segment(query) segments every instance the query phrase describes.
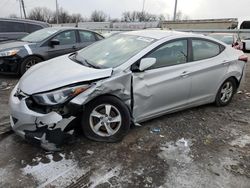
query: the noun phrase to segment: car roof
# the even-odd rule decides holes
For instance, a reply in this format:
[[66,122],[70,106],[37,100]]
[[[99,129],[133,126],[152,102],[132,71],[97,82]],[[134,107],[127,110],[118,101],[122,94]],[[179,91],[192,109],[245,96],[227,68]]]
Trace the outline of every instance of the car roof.
[[190,37],[203,37],[203,35],[201,34],[197,34],[184,32],[180,32],[172,30],[141,30],[137,31],[133,31],[122,33],[125,34],[139,36],[143,37],[147,37],[159,40],[165,38],[172,36]]
[[45,22],[33,20],[26,19],[14,18],[0,18],[0,21],[15,22],[27,23],[31,24],[35,24],[40,25],[44,27],[49,27],[49,24]]
[[234,33],[210,33],[207,35],[217,35],[230,36],[237,35]]
[[95,33],[99,35],[102,35],[100,34],[99,33],[92,30],[87,29],[83,28],[75,27],[50,27],[56,29],[59,31],[72,30],[80,30],[87,31]]

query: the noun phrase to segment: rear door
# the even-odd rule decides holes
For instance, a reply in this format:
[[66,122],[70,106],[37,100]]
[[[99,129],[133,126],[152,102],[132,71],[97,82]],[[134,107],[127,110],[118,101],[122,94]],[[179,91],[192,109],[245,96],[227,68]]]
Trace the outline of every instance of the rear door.
[[224,51],[225,47],[218,43],[209,40],[194,38],[192,41],[192,62],[190,62],[189,74],[192,78],[191,94],[190,99],[191,103],[195,102],[201,104],[209,102],[212,100],[217,91],[218,86],[226,73],[229,66],[229,61],[227,56]]
[[77,44],[76,31],[74,30],[67,30],[69,31],[64,31],[58,34],[53,38],[50,40],[54,39],[58,40],[60,43],[59,45],[49,46],[48,51],[48,55],[49,59],[52,58],[62,55],[67,54],[73,52],[77,50]]
[[97,41],[95,34],[93,32],[82,30],[77,31],[79,32],[79,38],[80,40],[79,49],[81,49]]
[[186,74],[186,70],[188,58],[188,39],[182,39],[169,42],[159,47],[144,57],[153,57],[157,60],[155,65],[149,69],[142,72],[133,72],[133,83],[134,103],[133,114],[137,122],[145,119],[159,115],[167,111],[183,107],[188,103],[188,99],[190,92],[191,80],[188,74]]

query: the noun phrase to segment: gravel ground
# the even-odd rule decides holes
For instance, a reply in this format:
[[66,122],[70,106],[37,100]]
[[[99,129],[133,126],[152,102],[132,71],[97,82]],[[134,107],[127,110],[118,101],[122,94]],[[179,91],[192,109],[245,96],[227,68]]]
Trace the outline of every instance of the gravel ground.
[[9,130],[7,103],[10,90],[17,81],[15,77],[0,76],[0,82],[7,82],[7,87],[0,86],[0,157],[0,187],[95,187],[99,188],[114,187],[193,187],[235,187],[250,188],[250,182],[250,70],[250,66],[247,67],[246,81],[230,105],[226,107],[218,108],[211,104],[168,115],[143,123],[141,127],[133,128],[121,143],[112,144],[92,142],[82,136],[78,137],[75,143],[64,146],[63,151],[55,153],[46,152],[41,149],[29,144],[10,132],[4,133]]

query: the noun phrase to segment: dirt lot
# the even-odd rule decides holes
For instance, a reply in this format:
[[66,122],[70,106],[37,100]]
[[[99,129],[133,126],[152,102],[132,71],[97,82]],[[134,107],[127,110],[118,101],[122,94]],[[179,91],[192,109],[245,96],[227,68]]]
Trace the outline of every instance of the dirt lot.
[[[92,142],[81,136],[74,143],[64,146],[63,151],[55,153],[50,153],[29,144],[10,132],[0,135],[0,187],[96,187],[100,188],[113,187],[206,187],[239,187],[246,188],[250,186],[250,66],[247,68],[246,81],[230,105],[222,108],[218,108],[211,104],[161,117],[142,124],[142,127],[133,128],[122,142],[114,144]],[[6,132],[6,124],[9,128],[7,104],[10,89],[4,90],[0,88],[0,117],[1,133]],[[8,83],[10,88],[18,79],[0,76],[0,83],[4,81]]]

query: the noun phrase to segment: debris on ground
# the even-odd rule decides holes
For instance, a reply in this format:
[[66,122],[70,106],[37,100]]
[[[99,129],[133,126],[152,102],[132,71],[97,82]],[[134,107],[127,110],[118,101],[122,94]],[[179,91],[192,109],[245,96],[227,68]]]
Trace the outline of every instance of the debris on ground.
[[161,132],[161,129],[159,128],[152,128],[151,130],[150,128],[150,133],[157,133]]
[[0,88],[2,91],[11,89],[13,86],[13,84],[5,82],[6,81],[2,81],[0,84]]
[[243,94],[243,91],[240,90],[236,93],[239,94]]
[[211,135],[207,135],[204,141],[204,144],[207,145],[211,144],[212,142],[212,136]]
[[85,152],[90,155],[93,155],[94,153],[94,151],[88,150]]

